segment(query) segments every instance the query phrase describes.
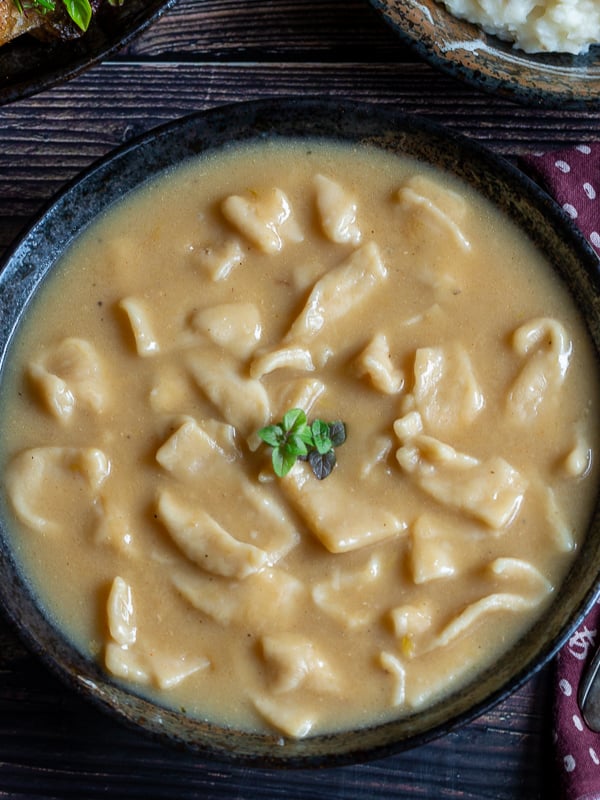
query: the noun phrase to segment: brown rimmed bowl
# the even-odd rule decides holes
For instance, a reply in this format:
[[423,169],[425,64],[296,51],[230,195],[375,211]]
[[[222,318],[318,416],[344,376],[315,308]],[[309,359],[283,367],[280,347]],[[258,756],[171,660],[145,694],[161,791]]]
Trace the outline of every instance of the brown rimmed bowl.
[[433,66],[477,89],[529,106],[548,107],[583,110],[600,107],[600,44],[592,47],[587,54],[541,53],[529,54],[514,48],[511,43],[485,33],[480,27],[453,16],[439,0],[369,0],[373,6],[404,42],[408,44],[418,55]]
[[[103,158],[62,191],[11,248],[0,273],[0,382],[10,353],[12,341],[32,300],[66,249],[93,220],[129,192],[183,161],[237,142],[280,137],[335,140],[375,146],[414,157],[460,177],[488,199],[525,232],[546,257],[577,303],[600,363],[600,275],[598,259],[568,217],[547,194],[514,167],[479,144],[425,120],[406,115],[392,106],[310,99],[274,99],[220,107],[189,116],[152,131]],[[473,719],[509,695],[547,664],[589,610],[598,592],[600,553],[600,516],[597,509],[566,577],[547,609],[520,640],[477,678],[427,709],[379,725],[282,743],[279,735],[238,731],[161,707],[112,680],[94,661],[74,647],[40,604],[26,576],[20,570],[6,530],[6,499],[0,497],[0,605],[30,650],[75,691],[119,721],[165,743],[232,764],[288,768],[333,766],[379,758],[428,742]]]

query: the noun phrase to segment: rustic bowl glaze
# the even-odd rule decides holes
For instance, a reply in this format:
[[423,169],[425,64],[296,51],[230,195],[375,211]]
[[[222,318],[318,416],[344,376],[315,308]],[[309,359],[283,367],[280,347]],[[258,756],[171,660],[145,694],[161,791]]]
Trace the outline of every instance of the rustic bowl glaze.
[[433,66],[474,87],[531,106],[555,107],[583,109],[600,106],[600,45],[592,47],[587,54],[577,56],[557,53],[529,54],[515,48],[509,43],[487,34],[479,27],[453,16],[439,0],[370,0],[372,5],[407,44]]
[[[600,276],[597,258],[562,210],[537,186],[508,163],[461,136],[389,106],[306,99],[262,101],[221,107],[194,115],[155,130],[109,155],[61,192],[11,250],[0,274],[0,381],[10,352],[10,344],[30,301],[71,241],[100,213],[144,182],[196,155],[236,143],[267,137],[323,138],[375,145],[425,161],[459,176],[495,204],[534,240],[572,293],[586,322],[595,351],[600,354]],[[600,557],[600,518],[597,511],[564,584],[557,590],[551,606],[520,641],[471,683],[429,708],[384,724],[284,743],[280,736],[233,730],[160,707],[111,680],[97,664],[73,647],[39,604],[10,547],[0,501],[0,603],[29,648],[67,684],[120,721],[165,742],[217,760],[266,767],[308,767],[331,766],[377,758],[424,743],[477,716],[523,684],[552,657],[591,606],[597,592]]]

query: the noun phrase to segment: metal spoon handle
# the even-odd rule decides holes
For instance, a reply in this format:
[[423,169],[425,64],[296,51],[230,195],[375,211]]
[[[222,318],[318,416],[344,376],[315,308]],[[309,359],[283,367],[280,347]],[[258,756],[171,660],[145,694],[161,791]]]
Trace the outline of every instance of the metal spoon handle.
[[600,704],[599,700],[600,694],[600,646],[596,651],[590,663],[585,669],[579,684],[577,699],[579,707],[586,723],[591,730],[600,731]]

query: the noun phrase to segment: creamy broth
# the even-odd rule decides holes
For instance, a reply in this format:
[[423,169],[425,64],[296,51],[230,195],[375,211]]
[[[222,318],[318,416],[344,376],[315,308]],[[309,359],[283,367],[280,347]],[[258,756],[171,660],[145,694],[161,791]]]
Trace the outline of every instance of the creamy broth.
[[[545,608],[571,561],[590,516],[596,484],[594,458],[598,437],[597,367],[582,322],[560,281],[528,240],[469,187],[422,164],[366,147],[290,142],[253,145],[193,161],[122,201],[80,237],[32,305],[11,353],[2,390],[4,484],[14,517],[10,527],[15,549],[42,603],[80,649],[98,660],[111,675],[167,705],[223,723],[300,737],[411,713],[459,687],[511,645]],[[304,461],[279,479],[256,432],[296,406],[325,421],[343,420],[348,432],[332,474],[319,482]]]

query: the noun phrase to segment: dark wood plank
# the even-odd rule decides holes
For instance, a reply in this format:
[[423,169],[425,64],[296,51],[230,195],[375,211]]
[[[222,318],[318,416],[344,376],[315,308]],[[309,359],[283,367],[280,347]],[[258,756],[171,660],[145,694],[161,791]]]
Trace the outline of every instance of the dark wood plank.
[[93,161],[115,147],[152,128],[186,114],[224,103],[269,96],[301,96],[312,94],[396,104],[407,112],[422,115],[482,142],[496,152],[512,157],[532,150],[553,148],[594,140],[600,132],[600,112],[574,112],[563,116],[552,110],[526,109],[472,90],[423,64],[330,64],[326,63],[254,64],[123,63],[114,61],[95,68],[68,83],[32,98],[0,108],[0,234],[2,245],[62,186]]
[[400,58],[404,51],[397,38],[367,0],[254,0],[240,3],[236,0],[178,0],[177,4],[155,25],[125,51],[131,55],[188,60],[258,60],[262,61],[306,58],[327,60],[380,61]]

